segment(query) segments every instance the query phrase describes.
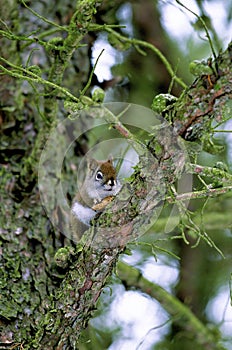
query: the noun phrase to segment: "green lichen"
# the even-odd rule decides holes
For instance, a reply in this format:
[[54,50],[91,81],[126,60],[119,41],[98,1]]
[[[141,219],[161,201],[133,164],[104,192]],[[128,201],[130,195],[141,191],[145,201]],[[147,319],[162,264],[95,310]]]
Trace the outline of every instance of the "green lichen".
[[214,72],[211,66],[204,60],[200,61],[196,60],[190,63],[189,66],[190,73],[196,76],[206,75],[210,75],[214,73]]
[[100,88],[96,88],[93,92],[92,97],[93,101],[98,102],[103,102],[103,101],[105,97],[105,92],[104,90]]
[[177,101],[177,98],[174,96],[170,94],[160,94],[156,96],[155,96],[152,102],[151,109],[155,112],[159,114],[160,114],[166,110],[168,106],[172,105],[173,103]]
[[74,248],[68,247],[63,247],[65,248],[60,248],[56,253],[54,259],[55,262],[57,266],[63,269],[67,268],[68,265],[70,261],[71,257],[74,253]]

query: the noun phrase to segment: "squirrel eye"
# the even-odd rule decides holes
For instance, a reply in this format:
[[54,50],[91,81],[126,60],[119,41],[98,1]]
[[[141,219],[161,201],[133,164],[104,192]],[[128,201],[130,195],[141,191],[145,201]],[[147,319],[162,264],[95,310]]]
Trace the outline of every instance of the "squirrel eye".
[[100,171],[98,171],[96,175],[96,180],[102,180],[103,178],[103,173]]

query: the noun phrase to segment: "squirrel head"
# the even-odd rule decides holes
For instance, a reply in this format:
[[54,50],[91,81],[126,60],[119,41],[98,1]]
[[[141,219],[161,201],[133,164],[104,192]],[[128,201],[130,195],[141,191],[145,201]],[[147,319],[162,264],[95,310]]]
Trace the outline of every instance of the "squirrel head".
[[117,176],[115,168],[114,169],[112,158],[107,159],[109,160],[104,161],[100,161],[93,159],[88,159],[87,163],[88,167],[87,176],[85,182],[89,196],[98,200],[102,199],[109,196],[113,196],[117,194],[120,188],[120,186],[117,180]]

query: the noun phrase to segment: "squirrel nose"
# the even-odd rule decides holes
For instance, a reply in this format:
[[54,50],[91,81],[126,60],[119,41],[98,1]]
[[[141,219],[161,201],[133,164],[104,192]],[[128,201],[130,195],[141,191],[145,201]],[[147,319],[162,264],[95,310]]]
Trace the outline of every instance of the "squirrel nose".
[[111,186],[111,187],[115,186],[116,183],[114,179],[109,179],[107,183],[107,185]]

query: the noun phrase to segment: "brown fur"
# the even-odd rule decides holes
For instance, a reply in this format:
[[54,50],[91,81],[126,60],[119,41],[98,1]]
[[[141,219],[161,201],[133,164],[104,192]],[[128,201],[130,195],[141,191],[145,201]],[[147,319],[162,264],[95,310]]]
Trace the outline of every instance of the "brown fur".
[[[114,194],[106,192],[105,198],[100,199],[96,198],[91,198],[88,194],[91,188],[94,183],[95,178],[95,174],[100,170],[103,175],[102,184],[102,188],[105,184],[108,185],[112,182],[116,183],[116,171],[113,165],[112,159],[111,158],[106,161],[98,161],[94,159],[88,159],[87,164],[88,168],[85,180],[83,184],[80,188],[73,200],[72,206],[77,202],[86,208],[90,208],[96,211],[102,211],[108,203],[110,201],[113,199]],[[76,239],[81,237],[84,232],[89,228],[82,222],[71,212],[70,220],[71,228],[73,235]],[[94,191],[90,192],[94,194]]]

